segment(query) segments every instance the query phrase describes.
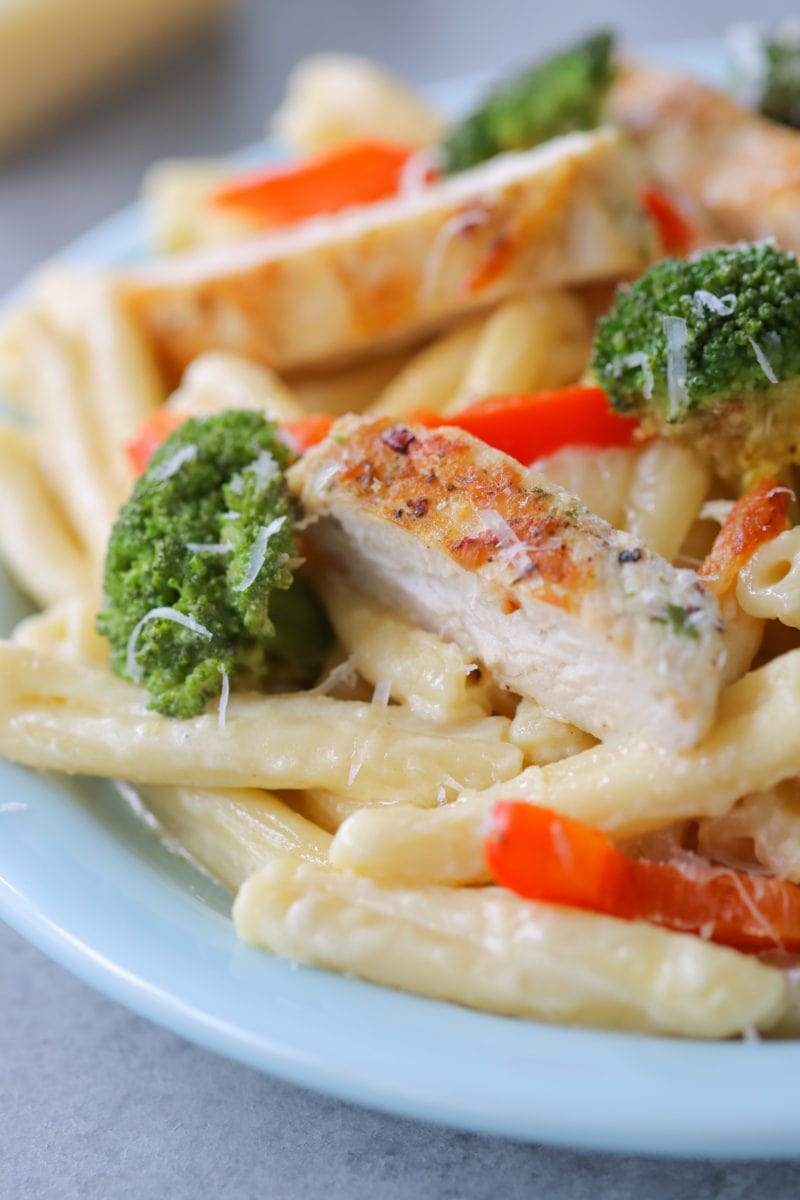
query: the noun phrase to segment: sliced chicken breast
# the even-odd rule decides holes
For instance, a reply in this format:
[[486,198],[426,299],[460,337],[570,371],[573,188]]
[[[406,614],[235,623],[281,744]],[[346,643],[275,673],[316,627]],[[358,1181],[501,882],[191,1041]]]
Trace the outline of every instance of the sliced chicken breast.
[[727,240],[755,240],[773,236],[784,247],[800,254],[800,134],[749,111],[724,93],[683,74],[639,64],[629,64],[622,73],[610,96],[610,116],[626,133],[640,151],[647,175],[698,207],[700,217],[709,220],[709,234]]
[[640,270],[652,257],[652,230],[639,202],[637,178],[615,132],[602,130],[570,135],[524,153],[504,155],[484,165],[418,191],[314,220],[226,247],[178,255],[126,271],[118,277],[119,290],[132,314],[147,332],[170,376],[176,376],[197,354],[210,349],[231,350],[284,371],[349,358],[400,340],[413,340],[456,317],[531,286],[569,284],[617,277]]
[[695,744],[713,720],[726,653],[723,627],[717,602],[690,570],[677,570],[628,535],[618,532],[545,477],[456,429],[428,430],[384,420],[370,422],[349,417],[335,425],[332,436],[290,469],[291,485],[314,521],[307,532],[323,556],[338,563],[364,590],[424,628],[451,640],[484,663],[503,684],[542,703],[551,713],[596,735],[633,734],[680,749]]

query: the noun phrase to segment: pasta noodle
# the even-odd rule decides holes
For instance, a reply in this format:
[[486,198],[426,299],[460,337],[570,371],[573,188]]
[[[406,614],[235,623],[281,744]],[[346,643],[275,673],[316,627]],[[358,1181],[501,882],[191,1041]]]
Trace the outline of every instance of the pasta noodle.
[[457,720],[485,714],[489,709],[486,674],[453,643],[448,643],[399,619],[356,592],[343,576],[337,573],[329,573],[321,584],[322,593],[336,632],[362,676],[374,684],[386,679],[393,698],[408,705],[411,711],[438,722]]
[[443,121],[432,107],[388,71],[366,59],[344,54],[316,54],[302,60],[290,75],[286,97],[271,122],[272,132],[290,149],[304,151],[323,149],[354,138],[377,136],[403,143],[423,146],[437,140],[443,130]]
[[442,336],[411,359],[367,411],[374,416],[402,417],[419,410],[444,411],[459,387],[484,325],[484,318],[480,317],[467,321],[454,330]]
[[206,416],[232,408],[257,410],[274,420],[292,421],[304,417],[305,410],[285,383],[271,370],[233,354],[216,351],[199,356],[185,372],[180,387],[170,396],[169,405],[174,411],[189,416]]
[[794,628],[800,628],[800,528],[794,527],[759,547],[739,574],[736,590],[737,599],[742,609],[752,616],[762,618],[775,618]]
[[625,528],[669,561],[674,561],[695,519],[709,488],[711,475],[709,465],[688,447],[657,439],[640,453],[632,477],[626,510]]
[[9,427],[0,428],[0,511],[4,516],[0,524],[0,551],[10,570],[24,591],[43,607],[64,596],[89,591],[90,581],[80,547],[46,485],[28,437]]
[[698,849],[713,860],[722,862],[760,864],[778,876],[800,883],[800,780],[788,779],[767,790],[744,798],[730,812],[718,817],[704,819],[698,822],[697,837]]
[[573,382],[581,375],[587,363],[591,344],[591,325],[582,303],[564,291],[552,291],[509,300],[500,305],[488,318],[473,351],[455,397],[445,411],[455,411],[482,396],[503,393],[535,391]]
[[284,858],[272,863],[245,883],[233,908],[238,930],[245,939],[273,950],[290,959],[340,970],[391,986],[412,987],[417,992],[508,1015],[532,1017],[546,1021],[702,1037],[726,1037],[744,1027],[770,1027],[785,1007],[785,984],[779,972],[696,939],[654,928],[527,902],[494,889],[401,888],[358,879]]
[[485,786],[495,778],[511,778],[521,767],[521,752],[504,739],[509,725],[504,718],[492,717],[435,728],[401,708],[298,694],[275,697],[233,696],[224,729],[219,727],[216,713],[178,723],[146,711],[143,692],[103,673],[87,669],[78,673],[59,658],[42,656],[13,643],[0,643],[0,669],[5,684],[0,701],[0,750],[7,757],[45,769],[97,774],[134,782],[175,783],[204,787],[325,788],[368,800],[401,799],[411,803],[435,797],[442,778],[451,779],[451,790]]
[[800,715],[800,651],[794,651],[764,666],[728,688],[721,700],[718,722],[695,750],[678,754],[648,743],[606,743],[543,767],[528,767],[518,778],[493,786],[482,795],[465,797],[435,812],[425,813],[406,808],[360,810],[341,826],[331,848],[331,861],[338,868],[411,883],[434,882],[454,885],[486,881],[487,873],[483,847],[485,824],[497,799],[525,799],[578,818],[625,839],[687,817],[714,816],[726,813],[741,795],[762,790],[800,772],[800,744],[794,734]]
[[138,790],[141,800],[158,822],[163,832],[198,864],[234,892],[250,877],[269,862],[290,853],[309,863],[326,863],[330,836],[287,806],[283,801],[268,792],[243,788],[230,790],[157,786],[145,786]]

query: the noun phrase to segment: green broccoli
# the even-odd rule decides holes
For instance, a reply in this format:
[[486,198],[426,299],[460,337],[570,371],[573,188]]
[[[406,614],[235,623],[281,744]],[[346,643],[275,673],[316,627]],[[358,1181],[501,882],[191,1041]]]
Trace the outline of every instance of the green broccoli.
[[531,67],[497,87],[476,111],[456,125],[441,146],[443,169],[447,174],[459,172],[505,151],[526,149],[557,136],[578,130],[594,129],[601,123],[606,96],[614,77],[613,55],[614,36],[604,31],[595,34],[559,54]]
[[646,431],[687,439],[711,455],[723,477],[748,480],[800,460],[800,268],[796,257],[767,242],[714,248],[684,260],[669,258],[657,263],[632,285],[619,289],[610,313],[598,320],[590,371],[618,411],[641,417]]
[[732,32],[730,43],[733,60],[734,87],[742,100],[768,118],[792,127],[800,128],[800,23],[795,20],[784,23],[775,33],[762,35],[753,26],[737,26]]
[[165,715],[185,718],[203,713],[208,699],[220,693],[225,677],[233,684],[260,687],[273,664],[289,679],[306,682],[318,669],[331,637],[327,619],[304,576],[294,574],[297,564],[293,507],[283,474],[291,456],[276,436],[275,426],[256,411],[230,411],[205,418],[188,420],[159,447],[119,515],[110,537],[104,569],[104,606],[97,619],[97,630],[110,641],[112,669],[126,679],[146,683],[150,707]]

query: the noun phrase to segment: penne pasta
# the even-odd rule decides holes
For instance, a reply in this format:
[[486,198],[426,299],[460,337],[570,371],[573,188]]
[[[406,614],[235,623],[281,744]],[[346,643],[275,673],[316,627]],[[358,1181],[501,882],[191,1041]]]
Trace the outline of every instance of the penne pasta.
[[437,722],[444,722],[484,715],[489,711],[488,674],[458,647],[396,617],[356,591],[342,574],[330,571],[321,582],[321,592],[336,632],[362,676],[375,685],[385,683],[392,698],[408,706],[412,712]]
[[327,53],[307,56],[294,68],[287,84],[287,94],[271,122],[271,131],[287,148],[299,152],[321,150],[351,139],[376,136],[412,145],[424,146],[437,140],[445,130],[444,120],[428,102],[386,69],[364,58],[352,55]]
[[0,552],[21,589],[41,606],[48,606],[67,596],[89,591],[90,573],[82,550],[45,482],[29,439],[26,435],[10,427],[0,427]]
[[305,414],[305,409],[282,379],[268,367],[253,363],[240,356],[221,351],[210,351],[196,358],[185,372],[180,386],[169,398],[169,407],[179,413],[189,416],[206,416],[229,409],[254,409],[277,421],[290,421],[301,419]]
[[587,365],[591,344],[592,327],[584,306],[566,290],[552,290],[507,300],[496,308],[486,321],[465,370],[456,395],[446,408],[445,412],[454,412],[484,396],[554,388],[577,380]]
[[367,413],[377,416],[403,417],[418,410],[443,412],[456,394],[483,329],[485,318],[478,317],[467,320],[451,331],[441,336],[416,354],[390,383],[373,404],[368,407]]
[[231,177],[233,168],[227,159],[174,159],[157,163],[148,169],[143,182],[142,197],[146,223],[153,243],[161,253],[169,253],[236,240],[253,233],[253,224],[243,216],[215,210],[209,203],[209,196],[215,188]]
[[277,797],[266,791],[253,789],[212,789],[148,785],[137,789],[140,798],[168,838],[193,860],[234,893],[251,875],[279,856],[292,855],[310,863],[325,864],[331,836],[295,812]]
[[710,465],[690,448],[656,438],[640,453],[633,471],[626,508],[625,528],[655,551],[671,562],[675,560],[708,492],[711,479]]
[[767,1029],[782,1016],[787,1004],[787,988],[781,972],[699,939],[653,927],[524,901],[495,889],[397,888],[284,858],[271,863],[242,886],[233,909],[238,933],[247,940],[292,960],[344,972],[382,984],[507,1015],[568,1024],[707,1038],[727,1037],[747,1029]]
[[13,643],[45,655],[52,655],[91,667],[108,669],[109,661],[108,643],[97,633],[95,624],[97,602],[85,594],[68,596],[50,607],[23,620],[15,626],[11,638]]
[[543,766],[580,753],[596,744],[596,739],[583,731],[551,715],[536,701],[524,699],[519,702],[509,730],[510,740],[524,752],[526,764]]
[[728,812],[742,795],[765,789],[800,772],[800,746],[793,732],[800,718],[796,700],[800,695],[800,651],[793,651],[746,676],[723,692],[717,723],[696,749],[678,754],[649,743],[625,741],[605,743],[545,767],[528,767],[518,778],[495,785],[481,795],[465,797],[431,813],[405,807],[360,810],[341,825],[331,848],[331,861],[336,867],[378,877],[414,882],[473,883],[488,879],[483,846],[487,820],[497,800],[513,798],[540,804],[597,826],[619,838],[628,838],[688,817],[718,816]]
[[120,504],[125,497],[126,487],[120,482],[118,466],[109,466],[108,452],[92,395],[86,356],[40,315],[32,311],[28,315],[19,349],[28,374],[23,403],[35,418],[34,442],[45,479],[60,502],[69,521],[87,552],[91,570],[96,576],[104,555],[107,537]]
[[48,769],[126,779],[134,783],[171,783],[202,787],[323,788],[370,800],[401,799],[411,803],[435,797],[443,785],[449,795],[469,787],[484,787],[495,778],[511,778],[521,768],[521,752],[504,739],[509,725],[504,718],[484,718],[432,729],[428,723],[399,708],[297,693],[278,697],[232,696],[224,727],[215,712],[186,721],[170,720],[146,710],[144,692],[101,672],[82,669],[9,642],[0,643],[0,665],[4,686],[0,700],[0,753],[11,760]]

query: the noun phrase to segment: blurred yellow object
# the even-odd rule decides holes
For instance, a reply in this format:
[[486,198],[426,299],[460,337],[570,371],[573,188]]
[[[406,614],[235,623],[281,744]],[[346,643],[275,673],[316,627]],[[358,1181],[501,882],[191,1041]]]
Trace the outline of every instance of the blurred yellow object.
[[148,60],[154,53],[203,27],[232,4],[232,0],[0,0],[0,155],[11,149],[25,136],[64,113],[71,105]]

